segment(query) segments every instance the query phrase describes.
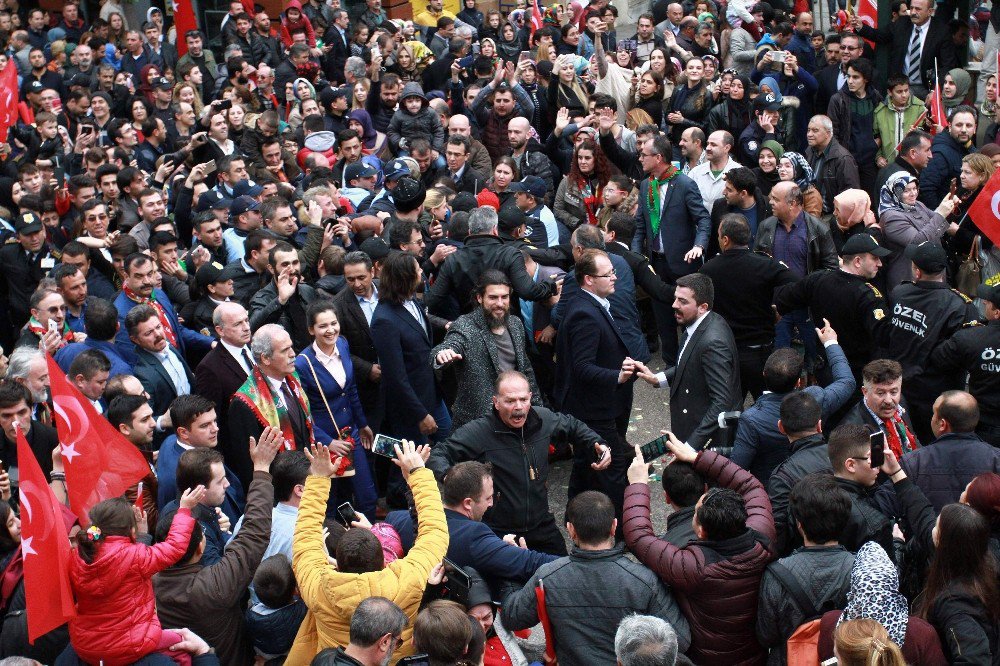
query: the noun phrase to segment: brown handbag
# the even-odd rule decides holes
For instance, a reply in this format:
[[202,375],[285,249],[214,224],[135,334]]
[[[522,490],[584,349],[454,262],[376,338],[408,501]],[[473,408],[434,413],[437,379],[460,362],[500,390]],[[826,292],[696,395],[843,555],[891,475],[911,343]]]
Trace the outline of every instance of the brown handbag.
[[979,255],[980,243],[980,236],[976,235],[973,240],[969,254],[960,265],[957,271],[956,280],[957,289],[970,298],[977,298],[977,288],[981,284],[983,263],[980,259]]

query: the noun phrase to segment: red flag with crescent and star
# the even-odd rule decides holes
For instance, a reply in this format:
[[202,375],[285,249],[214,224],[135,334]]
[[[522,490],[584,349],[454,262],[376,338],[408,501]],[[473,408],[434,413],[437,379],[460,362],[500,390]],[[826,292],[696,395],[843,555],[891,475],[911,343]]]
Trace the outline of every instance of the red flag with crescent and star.
[[969,216],[984,235],[988,237],[995,245],[1000,246],[1000,170],[998,170],[982,188],[968,211]]
[[174,22],[176,30],[176,45],[179,57],[187,54],[187,46],[185,35],[189,30],[196,30],[199,28],[191,0],[173,0],[172,3]]
[[59,502],[52,492],[33,452],[29,446],[22,430],[17,427],[17,447],[19,478],[19,493],[21,509],[21,548],[27,612],[28,640],[33,644],[37,638],[64,624],[76,611],[69,580],[70,546]]
[[19,98],[16,65],[11,57],[0,73],[0,143],[6,142],[9,128],[17,122],[18,114]]
[[102,500],[119,496],[150,474],[150,467],[140,451],[103,417],[98,414],[92,403],[81,394],[77,388],[69,383],[64,373],[50,355],[46,355],[48,366],[55,421],[65,468],[67,492],[71,508],[83,525],[89,525],[88,510]]

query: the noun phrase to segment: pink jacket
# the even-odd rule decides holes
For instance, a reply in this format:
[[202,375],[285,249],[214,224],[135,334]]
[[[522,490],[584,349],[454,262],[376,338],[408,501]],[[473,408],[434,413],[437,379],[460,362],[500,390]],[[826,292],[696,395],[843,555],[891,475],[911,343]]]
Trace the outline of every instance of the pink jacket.
[[[289,0],[286,5],[286,13],[282,14],[281,21],[281,28],[280,32],[282,41],[285,47],[289,48],[293,42],[291,33],[296,30],[301,29],[305,29],[307,45],[311,48],[316,48],[316,38],[314,30],[310,20],[302,11],[302,3],[298,0]],[[287,8],[294,8],[298,9],[301,15],[299,20],[295,21],[291,21],[287,16]]]
[[114,666],[130,664],[155,651],[160,641],[162,629],[156,613],[152,576],[178,562],[188,548],[194,524],[190,510],[182,508],[175,514],[167,540],[151,547],[134,542],[130,537],[112,536],[104,538],[92,563],[88,564],[74,551],[70,566],[70,580],[76,598],[78,615],[69,622],[70,637],[75,650],[83,661]]

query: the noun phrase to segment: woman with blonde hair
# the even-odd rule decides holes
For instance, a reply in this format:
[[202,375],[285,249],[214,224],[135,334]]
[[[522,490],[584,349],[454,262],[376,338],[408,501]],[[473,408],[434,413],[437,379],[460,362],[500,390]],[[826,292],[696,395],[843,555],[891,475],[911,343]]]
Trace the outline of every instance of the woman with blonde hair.
[[185,81],[175,85],[173,93],[173,103],[184,102],[190,104],[194,109],[196,116],[200,116],[204,106],[203,102],[196,85],[190,82]]
[[907,666],[899,647],[889,639],[886,629],[873,619],[857,619],[840,624],[835,633],[834,653],[840,666]]
[[364,110],[367,98],[370,91],[371,81],[366,77],[356,82],[352,89],[352,103],[351,108],[352,110],[359,109]]
[[626,112],[626,120],[625,124],[628,129],[635,131],[640,125],[649,124],[654,124],[652,117],[647,112],[640,108],[636,108]]
[[420,82],[423,70],[435,60],[433,54],[427,46],[420,42],[414,41],[406,41],[397,48],[397,59],[395,64],[389,69],[398,74],[402,82],[413,81]]

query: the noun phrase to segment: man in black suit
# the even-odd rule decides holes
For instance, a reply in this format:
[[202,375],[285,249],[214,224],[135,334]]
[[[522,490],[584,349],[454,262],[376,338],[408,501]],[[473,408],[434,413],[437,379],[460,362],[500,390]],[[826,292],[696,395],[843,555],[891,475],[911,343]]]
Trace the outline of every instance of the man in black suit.
[[922,100],[934,88],[935,66],[938,72],[946,72],[960,65],[946,20],[932,20],[935,12],[935,2],[931,0],[911,0],[909,7],[909,20],[902,18],[894,22],[888,22],[877,31],[864,24],[858,16],[853,17],[853,28],[863,38],[891,45],[888,75],[904,75],[910,82],[911,93]]
[[588,248],[581,253],[574,269],[580,291],[569,299],[556,341],[555,409],[578,418],[597,433],[608,446],[609,461],[598,451],[598,463],[592,463],[592,454],[585,446],[574,451],[574,463],[568,490],[569,500],[585,490],[596,489],[608,494],[621,516],[628,465],[631,461],[625,436],[632,407],[635,372],[642,364],[630,358],[626,344],[611,313],[608,298],[615,290],[616,272],[607,252]]
[[204,357],[195,370],[195,389],[198,394],[212,401],[215,405],[220,432],[219,441],[226,441],[228,432],[228,410],[232,396],[246,380],[252,370],[254,363],[248,346],[251,336],[248,313],[241,304],[233,302],[219,304],[212,316],[213,326],[220,343]]
[[462,135],[450,135],[445,148],[446,168],[437,173],[437,177],[446,176],[452,180],[456,191],[476,194],[484,188],[488,180],[486,176],[473,170],[472,165],[468,163],[471,151],[471,143],[470,138]]
[[164,414],[177,396],[189,394],[194,383],[194,378],[183,356],[169,343],[157,310],[152,305],[140,304],[131,309],[124,319],[129,338],[134,343],[137,360],[134,366],[134,374],[139,379],[149,396],[150,404],[155,414]]
[[839,62],[820,69],[815,75],[818,85],[816,97],[815,112],[819,114],[826,114],[830,100],[846,84],[847,70],[847,64],[852,60],[862,56],[864,43],[860,37],[854,34],[845,34],[841,38],[839,57]]
[[[665,282],[674,283],[678,277],[697,271],[709,242],[710,216],[705,207],[698,187],[689,177],[673,170],[671,163],[672,150],[669,140],[663,136],[657,136],[641,147],[639,158],[644,172],[649,177],[640,184],[635,234],[631,249],[649,257],[652,267]],[[669,309],[653,303],[666,367],[674,367],[677,358],[676,324]],[[651,182],[656,184],[654,198],[651,202],[650,193]]]
[[379,432],[386,408],[380,392],[381,369],[371,330],[371,321],[378,303],[378,286],[375,279],[376,269],[370,256],[363,252],[357,251],[347,254],[344,260],[344,277],[348,288],[340,291],[333,300],[341,328],[341,334],[349,344],[358,392],[368,424],[375,432]]
[[865,425],[873,432],[879,429],[887,435],[886,445],[899,457],[920,447],[920,443],[915,434],[908,410],[903,405],[904,401],[902,395],[903,373],[902,366],[896,361],[885,359],[876,359],[866,364],[862,371],[862,400],[855,404],[836,425]]
[[253,477],[253,464],[247,444],[251,437],[259,442],[266,427],[273,427],[282,430],[285,450],[303,450],[314,441],[310,417],[304,393],[295,375],[295,354],[290,336],[279,324],[266,324],[254,333],[251,343],[254,369],[242,386],[238,388],[230,403],[228,416],[230,436],[225,442],[219,441],[226,465],[238,475],[246,491]]
[[665,372],[654,375],[644,368],[637,374],[648,382],[661,387],[669,385],[671,431],[680,439],[696,449],[705,449],[711,442],[719,446],[719,415],[724,412],[740,410],[743,402],[740,384],[739,361],[734,336],[724,318],[712,310],[714,299],[714,287],[710,277],[700,273],[681,277],[677,280],[676,297],[673,305],[677,323],[683,328],[677,366]]
[[333,10],[332,19],[333,23],[326,32],[323,37],[324,44],[330,47],[329,52],[323,58],[323,68],[328,80],[338,84],[345,84],[344,66],[351,53],[349,28],[350,22],[347,11],[342,9]]

